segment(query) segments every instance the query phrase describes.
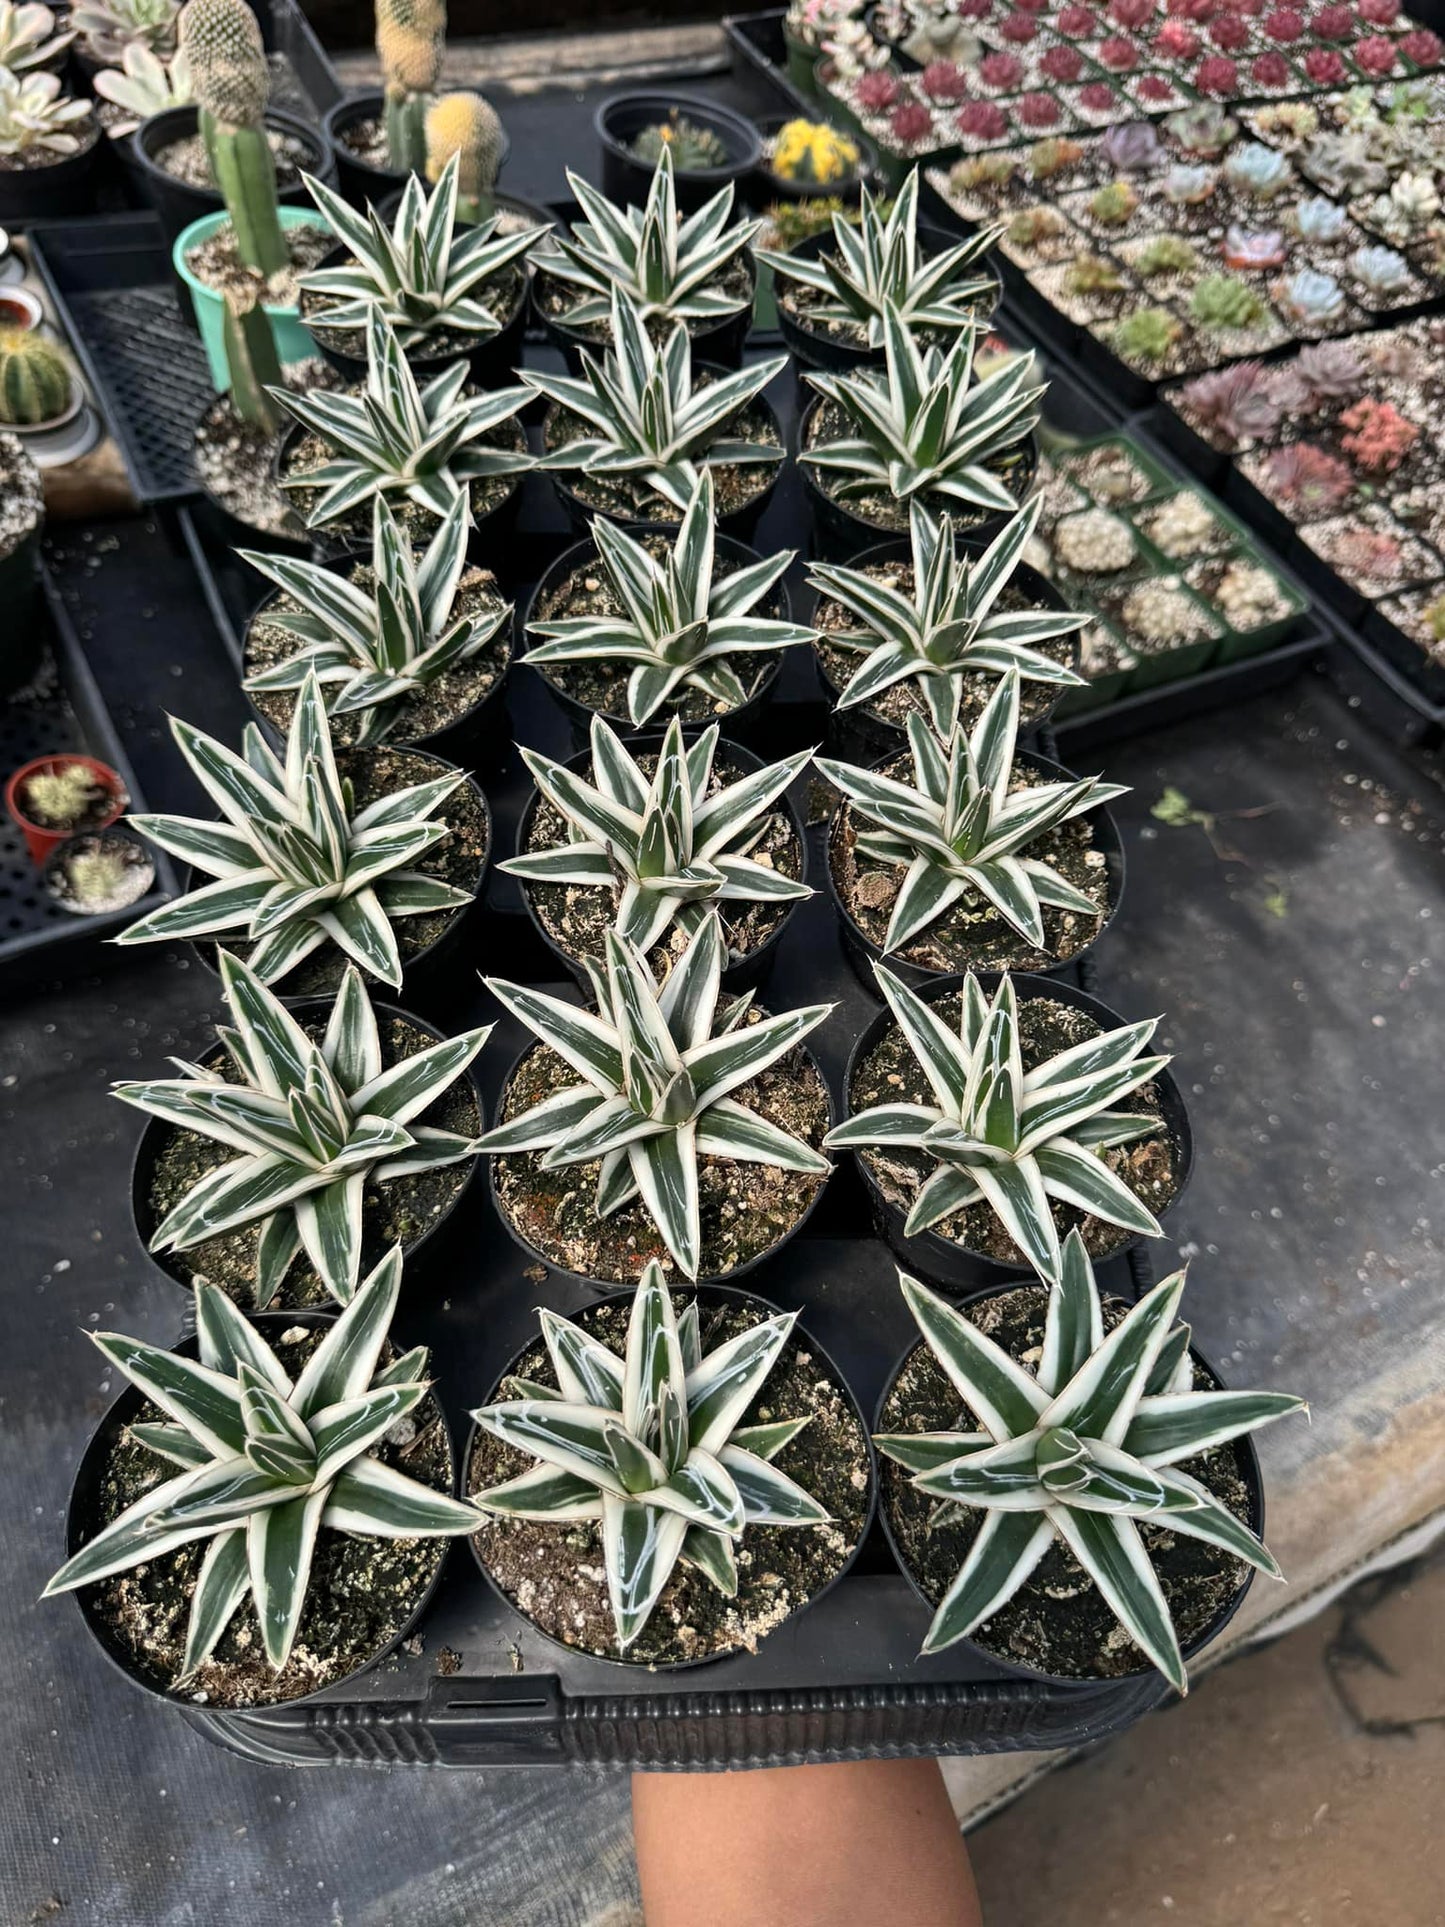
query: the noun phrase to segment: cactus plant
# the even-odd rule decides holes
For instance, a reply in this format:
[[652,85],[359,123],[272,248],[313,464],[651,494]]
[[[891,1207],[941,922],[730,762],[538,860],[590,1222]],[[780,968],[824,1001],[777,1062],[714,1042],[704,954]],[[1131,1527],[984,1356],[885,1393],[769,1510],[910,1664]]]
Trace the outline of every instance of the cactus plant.
[[180,17],[179,40],[190,66],[194,94],[200,108],[199,121],[214,179],[230,217],[240,260],[268,278],[289,265],[289,253],[278,215],[275,165],[264,121],[269,95],[269,75],[259,24],[245,0],[189,0]]
[[0,327],[0,424],[8,426],[33,426],[58,419],[68,408],[74,388],[73,367],[67,354],[57,343],[40,334],[17,327]]
[[282,372],[271,326],[259,299],[229,290],[225,295],[222,328],[223,346],[231,381],[230,400],[237,415],[269,436],[274,434],[281,420],[269,391],[282,385]]
[[384,125],[388,162],[393,171],[420,173],[427,160],[426,122],[445,53],[446,14],[444,0],[375,0],[375,45],[384,85]]
[[495,110],[477,92],[457,91],[442,96],[429,105],[425,121],[424,164],[428,181],[438,182],[449,160],[455,155],[458,160],[458,219],[473,225],[491,217],[494,211],[493,194],[503,155],[503,129]]
[[826,187],[852,180],[859,171],[860,151],[856,143],[826,124],[794,119],[784,124],[773,140],[769,164],[774,176],[795,186]]
[[711,129],[689,119],[674,108],[665,120],[643,128],[631,142],[630,150],[635,158],[647,164],[657,165],[664,152],[670,152],[676,169],[683,171],[712,170],[726,165],[728,158],[727,150],[721,138]]

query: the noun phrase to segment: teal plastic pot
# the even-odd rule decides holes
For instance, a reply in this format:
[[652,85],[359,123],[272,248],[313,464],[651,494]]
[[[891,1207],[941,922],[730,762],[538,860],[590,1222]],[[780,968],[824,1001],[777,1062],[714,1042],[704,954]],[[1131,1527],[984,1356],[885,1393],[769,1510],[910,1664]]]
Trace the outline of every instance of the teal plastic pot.
[[[232,384],[223,338],[224,304],[221,294],[197,280],[186,264],[186,253],[211,236],[229,217],[223,210],[194,221],[182,230],[172,245],[173,268],[189,292],[213,383],[219,394],[228,391]],[[317,352],[296,306],[265,306],[265,312],[270,321],[280,361],[284,364],[303,361]],[[280,206],[277,212],[283,227],[313,226],[326,227],[322,218],[314,209]]]

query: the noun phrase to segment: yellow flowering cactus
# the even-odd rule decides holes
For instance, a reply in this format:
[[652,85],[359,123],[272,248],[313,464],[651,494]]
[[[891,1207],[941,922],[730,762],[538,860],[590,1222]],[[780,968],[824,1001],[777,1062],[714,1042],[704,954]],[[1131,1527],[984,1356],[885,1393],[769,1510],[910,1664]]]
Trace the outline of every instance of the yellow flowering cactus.
[[785,124],[776,136],[771,163],[774,174],[780,179],[802,185],[824,186],[852,179],[858,173],[861,157],[857,144],[828,125],[797,119]]

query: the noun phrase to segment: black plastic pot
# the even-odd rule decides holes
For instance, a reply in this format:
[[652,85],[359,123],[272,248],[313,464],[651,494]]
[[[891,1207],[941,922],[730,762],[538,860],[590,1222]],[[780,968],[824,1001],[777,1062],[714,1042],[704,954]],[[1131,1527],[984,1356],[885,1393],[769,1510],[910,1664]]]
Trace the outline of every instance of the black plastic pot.
[[680,211],[694,212],[729,182],[739,182],[756,168],[761,155],[761,143],[754,124],[710,98],[684,92],[645,91],[615,95],[597,108],[594,122],[601,149],[602,191],[615,203],[640,205],[646,201],[655,168],[632,153],[631,144],[646,128],[667,122],[674,110],[689,121],[716,134],[729,153],[727,162],[707,169],[675,169],[675,196]]
[[[878,164],[877,147],[865,136],[848,128],[845,135],[859,150],[859,169],[851,179],[834,183],[803,183],[786,180],[772,171],[765,152],[760,157],[751,186],[753,197],[761,204],[802,201],[822,197],[834,198],[850,204],[859,201],[862,185],[874,178]],[[789,123],[806,116],[796,113],[763,116],[755,124],[763,145]]]
[[[777,306],[779,331],[790,351],[802,365],[841,373],[863,366],[881,366],[884,360],[883,347],[856,346],[826,338],[806,328],[790,312],[781,297],[781,284]],[[919,221],[917,230],[925,257],[931,257],[960,244],[958,236],[933,225]],[[993,300],[977,311],[980,322],[987,326],[1004,294],[998,266],[987,256],[977,267],[993,279]],[[802,242],[789,252],[802,259],[815,259],[836,248],[831,230]]]
[[[974,1638],[959,1642],[1014,1677],[1042,1683],[1062,1694],[1096,1692],[1103,1682],[1095,1679],[1045,1673],[1017,1661]],[[1249,1494],[1248,1529],[1263,1538],[1265,1509],[1262,1476],[1253,1439],[1247,1434],[1233,1441],[1238,1470]],[[1246,1575],[1230,1599],[1195,1637],[1180,1646],[1186,1663],[1215,1641],[1233,1618],[1253,1582],[1254,1568],[1246,1567]],[[883,1493],[883,1475],[879,1473],[877,1516],[897,1565],[931,1620],[938,1602],[927,1597],[900,1547]],[[885,1384],[875,1415],[875,1433],[885,1430],[884,1413],[899,1376],[924,1346],[922,1339],[905,1353]],[[1011,1284],[993,1285],[969,1294],[959,1302],[964,1311],[1020,1284],[1037,1281],[1016,1278]],[[1219,1386],[1223,1382],[1208,1360],[1191,1346],[1191,1356]],[[1150,1676],[1155,1670],[1146,1663],[1110,1684]]]
[[[444,727],[420,737],[394,739],[394,746],[429,754],[468,769],[474,768],[495,746],[498,722],[504,714],[507,678],[511,663],[515,632],[513,626],[505,623],[500,633],[506,654],[502,672],[493,686],[468,709]],[[357,565],[370,566],[371,551],[354,549],[328,561],[327,567],[341,576]],[[242,675],[247,673],[245,658],[246,641],[251,626],[278,598],[281,592],[272,589],[250,614],[242,640]],[[276,728],[248,696],[250,706],[261,728],[274,735]]]
[[[971,1293],[1034,1276],[1026,1263],[1005,1263],[958,1245],[932,1230],[910,1236],[903,1231],[907,1213],[884,1196],[863,1152],[852,1153],[864,1183],[879,1233],[906,1269],[949,1293]],[[1176,1180],[1175,1193],[1164,1210],[1174,1209],[1188,1184],[1193,1158],[1193,1142],[1183,1098],[1173,1077],[1164,1069],[1156,1078],[1163,1129],[1171,1145]],[[1104,1030],[1120,1027],[1122,1021],[1109,1006],[1064,980],[1025,973],[1009,973],[1020,1000],[1043,999],[1087,1012]],[[860,1035],[851,1052],[844,1081],[845,1115],[852,1115],[852,1090],[860,1067],[895,1020],[886,1006]],[[934,979],[921,990],[929,1004],[960,990],[965,978],[962,974]],[[1118,1257],[1142,1242],[1141,1235],[1118,1230],[1118,1242],[1094,1260],[1096,1267]],[[1000,981],[1000,972],[975,972],[984,991],[991,995]]]
[[[547,1272],[598,1295],[605,1295],[616,1290],[619,1281],[594,1279],[561,1266],[530,1242],[514,1225],[498,1195],[495,1182],[496,1156],[487,1157],[487,1187],[496,1216],[519,1251],[523,1253],[529,1263],[543,1266]],[[727,1274],[705,1276],[690,1282],[698,1288],[729,1286],[775,1257],[801,1235],[827,1190],[832,1178],[821,1178],[816,1193],[795,1224],[775,1242]],[[509,1068],[501,1086],[493,1124],[501,1122],[506,1095],[526,1058],[541,1044],[535,1039],[522,1050]],[[816,1060],[805,1044],[800,1047],[826,1091],[829,1130],[837,1119],[833,1093]]]
[[[833,844],[843,812],[841,808],[829,822],[824,863],[826,886],[838,916],[843,949],[862,986],[873,996],[878,995],[873,965],[881,961],[896,976],[917,989],[937,981],[945,974],[906,961],[902,956],[887,956],[862,930],[839,895],[833,868]],[[1112,924],[1122,898],[1125,878],[1124,850],[1116,822],[1107,807],[1102,804],[1082,817],[1091,826],[1094,848],[1104,856],[1109,898],[1097,933],[1066,960],[1031,973],[1047,977],[1072,969],[1095,945]],[[1022,752],[1015,761],[1052,781],[1073,781],[1073,773],[1052,760]]]
[[[185,1253],[149,1251],[158,1221],[151,1203],[151,1187],[159,1155],[169,1137],[186,1128],[158,1118],[149,1118],[137,1145],[131,1173],[131,1198],[135,1231],[154,1264],[188,1294],[193,1290],[193,1276],[185,1266]],[[448,1223],[476,1183],[479,1159],[473,1161],[451,1204],[413,1239],[403,1241],[407,1284],[413,1286],[423,1268],[422,1254]],[[448,1035],[405,1008],[375,1000],[371,1005],[380,1021],[399,1017],[439,1044]],[[331,998],[312,998],[289,1003],[290,1014],[304,1026],[311,1021],[323,1026],[332,1008]],[[481,1094],[474,1064],[464,1075],[480,1119],[485,1117]],[[222,1047],[217,1045],[201,1059],[204,1065],[223,1056]],[[303,1313],[287,1311],[277,1314],[294,1319]],[[326,1312],[326,1306],[310,1309]]]
[[[788,906],[774,931],[762,944],[725,968],[723,982],[732,991],[757,990],[769,977],[778,947],[797,905]],[[526,911],[543,944],[586,993],[591,989],[584,966],[550,934],[532,899],[532,887],[525,879],[517,879]],[[808,843],[802,820],[791,796],[786,791],[771,808],[783,811],[789,820],[800,858],[799,882],[807,883]],[[761,758],[745,746],[722,737],[717,746],[716,761],[733,764],[742,774],[751,774],[764,766]],[[519,856],[527,852],[532,827],[541,801],[539,792],[533,787],[518,825],[516,851]],[[665,732],[651,730],[629,736],[627,746],[633,755],[660,752]],[[591,749],[583,749],[568,759],[566,767],[573,772],[590,776],[592,765]]]
[[[724,317],[712,324],[688,329],[693,363],[735,370],[739,366],[752,321],[758,274],[750,252],[745,253],[751,279],[748,301],[733,314]],[[609,340],[596,338],[547,313],[539,297],[538,284],[547,275],[544,259],[533,282],[533,310],[538,322],[562,353],[569,370],[575,374],[581,367],[580,353],[586,349],[599,359],[607,350]]]
[[[525,601],[517,604],[514,662],[525,662],[530,651],[529,630],[540,603],[560,584],[592,560],[600,568],[595,545],[590,539],[571,545],[544,571]],[[773,652],[764,658],[765,665],[755,691],[744,703],[726,714],[683,725],[685,736],[695,737],[713,721],[721,723],[729,739],[746,741],[759,722],[780,676],[783,652]],[[568,719],[577,750],[587,749],[593,711],[559,686],[541,666],[529,665],[545,684],[549,694]],[[735,559],[743,568],[762,558],[744,543],[719,534],[715,552],[718,559]],[[764,610],[771,619],[791,620],[791,600],[785,581],[778,581]],[[627,716],[606,715],[604,719],[623,735],[635,735],[635,726]],[[629,525],[634,532],[654,533],[659,525]]]
[[[147,1401],[137,1387],[127,1386],[100,1422],[87,1445],[73,1481],[66,1519],[66,1557],[77,1553],[99,1529],[102,1483],[111,1451],[121,1433],[134,1421]],[[195,1707],[191,1691],[169,1689],[140,1674],[127,1650],[95,1609],[93,1587],[82,1587],[74,1595],[87,1626],[102,1651],[128,1680],[157,1698],[189,1710]],[[393,1654],[421,1622],[434,1597],[451,1548],[444,1540],[436,1571],[409,1618],[387,1642],[351,1672],[328,1683],[329,1688],[355,1680]],[[320,1310],[250,1313],[251,1322],[273,1341],[298,1325],[314,1328],[332,1324],[335,1313]],[[439,1400],[431,1398],[445,1437],[455,1485],[456,1456],[447,1419]],[[275,1703],[286,1708],[309,1704],[325,1696],[326,1688]],[[188,1334],[172,1348],[184,1357],[196,1356],[196,1337]]]
[[[495,388],[510,384],[521,355],[528,303],[528,282],[524,271],[516,301],[496,334],[480,339],[465,354],[445,353],[428,355],[422,347],[407,351],[406,359],[418,381],[423,384],[464,358],[478,387]],[[366,353],[350,354],[326,339],[336,333],[313,321],[306,313],[304,294],[300,316],[321,356],[350,383],[361,384],[367,379]],[[339,244],[317,265],[321,269],[335,268],[352,258],[349,249]]]
[[94,127],[95,138],[79,151],[37,168],[0,169],[0,226],[18,231],[32,224],[84,215],[94,211],[96,174],[104,149],[104,136]]
[[[837,702],[842,692],[815,644],[813,654],[828,706],[827,738],[830,754],[846,760],[872,762],[902,753],[907,747],[906,730],[874,714],[865,703],[840,710]],[[1064,690],[1061,686],[1026,682],[1020,691],[1021,735],[1036,731],[1047,723]],[[1033,607],[1066,612],[1070,605],[1058,586],[1027,563],[1019,563],[1010,579]],[[896,561],[911,562],[911,546],[907,540],[891,540],[853,554],[849,565],[858,571]],[[979,551],[989,543],[989,531],[969,531],[958,538],[957,547],[966,552]],[[1070,641],[1070,666],[1077,668],[1080,646],[1077,632]],[[1032,707],[1041,695],[1042,703],[1036,710]],[[830,599],[820,594],[819,603]]]
[[[199,109],[194,105],[169,108],[145,120],[133,135],[133,151],[147,197],[170,243],[192,222],[220,211],[225,203],[217,189],[192,186],[165,171],[154,158],[169,145],[196,133]],[[310,157],[307,171],[328,183],[335,175],[325,143],[313,127],[292,115],[273,108],[265,116],[267,127],[305,143]],[[279,204],[310,207],[312,203],[305,187],[301,183],[278,192]]]
[[[821,487],[811,466],[803,458],[809,451],[809,427],[824,398],[816,396],[804,413],[799,430],[798,465],[803,477],[819,551],[830,559],[852,562],[861,551],[883,542],[898,539],[897,534],[855,514]],[[1009,489],[1020,507],[1027,497],[1037,468],[1039,450],[1037,436],[1032,433],[1013,446],[1019,461],[1008,473]],[[976,511],[971,520],[962,504],[953,511],[960,538],[985,538],[997,533],[1014,512]],[[939,502],[932,506],[947,508],[947,503]]]
[[[829,1379],[840,1390],[859,1429],[869,1469],[869,1495],[866,1513],[855,1544],[841,1570],[787,1616],[773,1632],[790,1625],[837,1586],[852,1568],[868,1538],[874,1522],[878,1495],[878,1467],[867,1425],[847,1378],[812,1334],[799,1324],[794,1329]],[[764,1297],[727,1286],[704,1284],[692,1288],[684,1284],[673,1289],[693,1289],[706,1305],[736,1305],[756,1314],[760,1321],[778,1315],[781,1308]],[[587,1657],[634,1673],[642,1666],[653,1672],[678,1673],[734,1657],[740,1649],[661,1664],[588,1651]],[[542,1638],[573,1655],[580,1649],[567,1646],[520,1609],[495,1580],[472,1535],[467,1541],[485,1582],[510,1611],[521,1614]],[[539,1343],[535,1336],[519,1348],[485,1396],[484,1405],[496,1402],[503,1381],[516,1372],[520,1363]],[[473,1420],[464,1448],[458,1490],[463,1499],[469,1495],[470,1469],[480,1429]],[[632,1303],[632,1291],[610,1291],[583,1312],[614,1303]],[[581,1312],[572,1312],[573,1322],[580,1322]]]
[[[325,137],[330,149],[338,187],[345,199],[357,208],[364,208],[368,202],[380,207],[384,201],[406,185],[408,171],[374,166],[359,159],[342,138],[343,133],[362,121],[380,118],[384,112],[384,94],[379,88],[351,95],[340,101],[327,113],[323,124]],[[510,138],[503,127],[499,174],[510,154]]]

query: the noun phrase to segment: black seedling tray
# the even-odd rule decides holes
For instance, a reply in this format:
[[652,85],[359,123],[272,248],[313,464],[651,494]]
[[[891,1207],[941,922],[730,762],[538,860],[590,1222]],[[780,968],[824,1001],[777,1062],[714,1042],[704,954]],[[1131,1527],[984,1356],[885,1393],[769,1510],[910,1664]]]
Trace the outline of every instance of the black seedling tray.
[[[122,779],[136,811],[146,808],[130,765],[89,668],[63,600],[50,575],[43,574],[43,619],[48,625],[48,659],[31,690],[0,701],[0,782],[29,761],[50,754],[85,752],[112,767]],[[110,935],[175,894],[175,875],[165,854],[154,850],[156,885],[146,896],[124,910],[84,917],[65,909],[47,893],[21,833],[6,812],[0,820],[0,971],[7,979],[56,962],[60,953]]]
[[343,96],[345,89],[304,13],[294,0],[248,0],[258,17],[272,70],[271,105],[319,126],[327,113]]

